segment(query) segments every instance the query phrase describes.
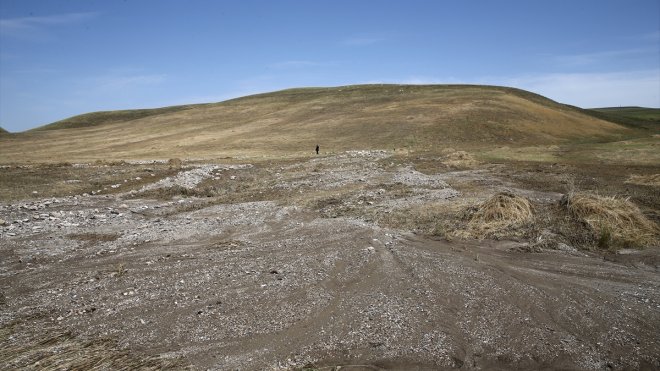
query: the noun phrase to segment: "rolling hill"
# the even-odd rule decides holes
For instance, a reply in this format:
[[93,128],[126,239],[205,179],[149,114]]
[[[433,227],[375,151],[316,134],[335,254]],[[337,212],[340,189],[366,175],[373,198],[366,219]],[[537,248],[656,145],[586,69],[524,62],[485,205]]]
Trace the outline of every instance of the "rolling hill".
[[513,88],[489,86],[455,85],[359,85],[328,88],[299,88],[238,98],[218,103],[180,106],[146,110],[99,112],[72,117],[46,126],[0,139],[0,162],[85,161],[99,159],[218,158],[228,156],[297,156],[311,152],[318,142],[322,151],[339,151],[351,149],[395,149],[432,150],[447,147],[480,147],[498,145],[516,146],[573,142],[618,140],[633,135],[636,129],[609,121],[604,117],[594,117],[593,112],[561,104],[533,93]]
[[596,117],[628,126],[652,129],[657,129],[660,125],[660,108],[628,107],[608,107],[604,108],[597,108],[586,110]]

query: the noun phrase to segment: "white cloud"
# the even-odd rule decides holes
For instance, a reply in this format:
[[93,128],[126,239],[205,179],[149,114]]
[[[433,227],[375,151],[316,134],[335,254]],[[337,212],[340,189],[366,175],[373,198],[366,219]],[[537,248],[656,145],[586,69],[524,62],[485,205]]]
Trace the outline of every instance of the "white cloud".
[[620,106],[639,106],[660,108],[660,69],[649,70],[601,73],[561,73],[529,74],[514,76],[494,76],[471,79],[424,77],[410,77],[396,80],[383,80],[380,82],[424,85],[425,84],[468,84],[491,85],[514,87],[540,94],[556,101],[585,108]]
[[85,13],[72,13],[55,15],[38,17],[28,17],[4,19],[0,19],[0,30],[5,31],[38,27],[41,26],[45,26],[67,24],[78,22],[93,18],[99,14],[95,12],[87,12]]
[[660,69],[638,71],[599,73],[559,73],[528,75],[514,77],[494,78],[483,79],[480,83],[511,86],[534,92],[545,96],[557,101],[586,108],[594,107],[623,106],[633,105],[635,106],[660,107]]
[[79,13],[70,13],[46,16],[41,16],[13,18],[0,19],[0,35],[14,36],[15,37],[35,36],[35,33],[40,33],[45,29],[52,26],[65,25],[81,22],[96,17],[100,13],[92,12],[81,12]]

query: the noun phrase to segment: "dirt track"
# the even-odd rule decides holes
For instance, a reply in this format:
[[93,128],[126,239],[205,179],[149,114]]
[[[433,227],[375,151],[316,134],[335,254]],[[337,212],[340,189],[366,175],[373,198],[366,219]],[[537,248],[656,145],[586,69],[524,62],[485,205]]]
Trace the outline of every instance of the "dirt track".
[[[11,367],[35,365],[10,353],[59,331],[70,330],[80,342],[101,338],[113,339],[116,348],[136,355],[178,360],[177,366],[198,369],[267,369],[359,365],[364,369],[656,369],[660,367],[660,281],[658,248],[612,256],[574,251],[544,250],[539,253],[520,252],[525,243],[510,241],[444,241],[378,225],[370,219],[378,212],[388,212],[408,202],[453,202],[462,196],[450,186],[459,177],[481,180],[496,189],[507,184],[486,172],[461,172],[436,177],[423,175],[407,167],[388,167],[374,160],[385,159],[380,153],[320,159],[269,170],[275,185],[285,185],[296,193],[315,187],[332,189],[356,182],[366,184],[360,191],[343,197],[366,209],[363,217],[326,212],[293,202],[271,201],[205,203],[206,199],[152,200],[120,194],[30,201],[2,205],[0,216],[14,227],[0,227],[0,324],[4,329],[0,361]],[[216,176],[218,182],[240,181],[248,167],[239,167]],[[389,191],[388,184],[406,185],[411,190],[402,198]],[[528,191],[541,200],[556,200],[558,194]]]

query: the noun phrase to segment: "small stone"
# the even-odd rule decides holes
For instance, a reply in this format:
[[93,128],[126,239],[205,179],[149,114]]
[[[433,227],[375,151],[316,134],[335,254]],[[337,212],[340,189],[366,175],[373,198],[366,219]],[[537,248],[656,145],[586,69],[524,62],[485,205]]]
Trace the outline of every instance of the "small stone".
[[0,218],[0,226],[4,226],[8,225],[7,221],[4,221],[6,220]]
[[576,251],[578,250],[573,247],[563,243],[558,243],[557,248],[558,250],[568,252],[578,252]]

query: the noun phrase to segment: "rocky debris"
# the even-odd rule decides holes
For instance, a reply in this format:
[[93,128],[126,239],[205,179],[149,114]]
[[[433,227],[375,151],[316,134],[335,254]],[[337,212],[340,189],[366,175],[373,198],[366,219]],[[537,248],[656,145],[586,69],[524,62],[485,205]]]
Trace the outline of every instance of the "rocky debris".
[[411,167],[404,167],[406,168],[399,169],[392,178],[392,182],[397,183],[401,183],[410,186],[416,187],[439,188],[446,188],[450,186],[442,179],[442,176],[436,175],[436,176],[424,174],[415,170]]
[[210,178],[214,178],[214,172],[224,170],[239,170],[252,168],[254,166],[250,164],[244,164],[240,165],[203,165],[194,167],[191,169],[180,172],[176,175],[142,187],[139,192],[159,188],[169,188],[177,186],[189,189],[192,189],[204,180]]
[[[50,325],[86,338],[120,338],[123,349],[136,353],[142,350],[168,358],[180,357],[198,369],[258,369],[390,364],[402,368],[572,368],[583,369],[656,367],[660,341],[655,326],[660,320],[660,280],[653,268],[638,269],[578,253],[547,230],[539,242],[552,244],[554,250],[542,249],[534,255],[510,249],[511,241],[445,242],[383,228],[368,219],[371,212],[384,212],[416,203],[451,202],[461,194],[446,184],[447,174],[428,176],[407,166],[383,168],[381,160],[389,155],[384,151],[360,151],[313,159],[271,169],[273,188],[288,189],[296,196],[310,189],[332,190],[348,186],[352,189],[328,203],[328,209],[348,207],[356,212],[327,219],[309,207],[288,205],[282,200],[224,203],[187,197],[168,201],[93,195],[38,199],[0,204],[0,216],[6,223],[0,230],[0,325],[23,322],[22,332],[38,334]],[[204,165],[196,172],[189,168],[157,186],[194,185],[205,179],[238,183],[249,181],[239,172],[250,168]],[[472,172],[460,175],[490,181],[485,174]]]

